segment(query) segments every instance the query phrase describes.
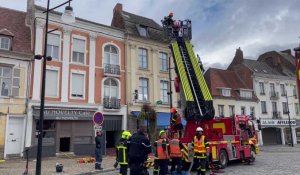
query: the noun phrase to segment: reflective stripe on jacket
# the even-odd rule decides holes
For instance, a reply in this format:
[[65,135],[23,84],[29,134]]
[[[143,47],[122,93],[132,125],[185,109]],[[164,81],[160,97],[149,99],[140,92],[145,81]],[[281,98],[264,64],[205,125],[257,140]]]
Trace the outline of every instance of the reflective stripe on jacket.
[[205,138],[205,137],[203,134],[199,140],[198,140],[197,136],[195,136],[193,141],[194,145],[194,150],[195,154],[205,154],[206,152],[206,147],[204,142]]
[[178,139],[172,139],[170,142],[170,156],[171,158],[176,157],[182,157],[182,154],[180,148],[180,143]]
[[[157,143],[157,158],[160,159],[168,159],[168,155],[167,144],[166,142],[164,143],[163,143],[164,141],[163,139],[159,139],[156,143]],[[166,144],[165,147],[165,151],[163,148],[163,144],[165,144]]]
[[127,165],[128,164],[127,153],[127,145],[126,141],[122,141],[124,142],[120,142],[120,143],[117,147],[118,153],[117,157],[119,164],[123,165]]

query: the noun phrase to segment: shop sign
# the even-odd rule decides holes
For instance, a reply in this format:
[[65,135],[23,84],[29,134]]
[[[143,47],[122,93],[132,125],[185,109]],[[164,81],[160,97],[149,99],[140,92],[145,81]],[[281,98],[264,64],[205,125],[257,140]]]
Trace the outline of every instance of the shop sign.
[[[289,120],[267,120],[261,119],[261,125],[265,125],[272,126],[270,125],[275,126],[281,126],[285,125],[283,126],[289,125]],[[296,121],[294,120],[290,120],[290,124],[292,125],[296,125]]]
[[[92,120],[93,115],[95,111],[85,110],[76,110],[58,109],[44,109],[44,119],[51,120]],[[33,115],[38,119],[40,114],[40,110],[38,109],[34,109],[33,111]]]

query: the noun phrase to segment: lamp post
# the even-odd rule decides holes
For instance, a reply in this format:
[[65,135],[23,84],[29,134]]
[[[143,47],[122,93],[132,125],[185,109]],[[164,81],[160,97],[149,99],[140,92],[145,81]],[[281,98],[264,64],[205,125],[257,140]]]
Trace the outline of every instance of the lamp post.
[[45,35],[44,40],[44,50],[43,55],[35,55],[35,59],[41,60],[43,58],[42,79],[41,99],[40,108],[39,126],[38,135],[37,157],[36,166],[36,175],[41,175],[41,168],[42,150],[43,130],[44,112],[45,92],[46,69],[46,67],[47,61],[51,61],[51,56],[47,56],[47,42],[48,36],[47,38],[48,33],[50,33],[58,29],[56,29],[48,31],[49,13],[53,10],[58,8],[66,4],[69,4],[68,6],[66,6],[65,10],[62,16],[62,20],[67,23],[71,23],[76,21],[74,16],[72,6],[71,8],[70,3],[73,0],[69,0],[53,8],[49,8],[50,4],[50,0],[47,0],[47,9],[42,13],[46,13]]
[[288,97],[295,97],[293,96],[287,96],[287,92],[286,91],[286,96],[287,110],[288,117],[289,123],[290,134],[291,140],[291,146],[294,147],[294,144],[293,141],[294,143],[293,139],[294,141],[293,137],[291,123],[290,119],[290,115],[289,106]]

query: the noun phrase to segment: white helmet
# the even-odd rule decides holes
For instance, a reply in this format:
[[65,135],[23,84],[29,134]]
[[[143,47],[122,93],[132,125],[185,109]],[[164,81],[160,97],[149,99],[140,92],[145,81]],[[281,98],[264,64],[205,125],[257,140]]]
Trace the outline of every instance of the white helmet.
[[197,127],[196,131],[199,132],[201,132],[202,131],[203,133],[203,129],[201,127]]

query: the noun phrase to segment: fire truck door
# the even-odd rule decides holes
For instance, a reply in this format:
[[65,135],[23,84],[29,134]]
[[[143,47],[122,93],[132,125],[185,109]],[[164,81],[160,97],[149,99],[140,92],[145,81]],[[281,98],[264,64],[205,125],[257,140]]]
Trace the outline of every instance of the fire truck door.
[[228,157],[230,161],[231,160],[234,159],[236,152],[236,148],[233,148],[233,146],[236,146],[232,144],[232,141],[234,141],[234,136],[232,135],[224,135],[224,141],[227,141]]

